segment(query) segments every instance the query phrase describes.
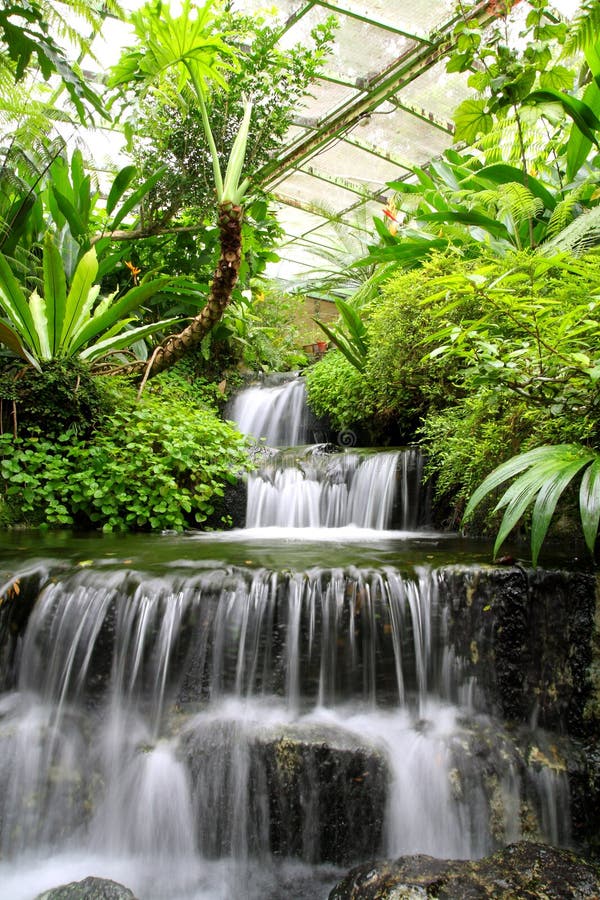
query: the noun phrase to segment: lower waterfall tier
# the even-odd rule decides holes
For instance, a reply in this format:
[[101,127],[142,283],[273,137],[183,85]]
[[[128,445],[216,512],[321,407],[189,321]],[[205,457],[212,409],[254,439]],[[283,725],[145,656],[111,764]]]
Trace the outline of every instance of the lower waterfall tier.
[[[522,698],[535,694],[537,707],[527,710],[541,721],[573,720],[581,697],[553,681],[556,709],[549,707],[543,680],[548,667],[544,648],[553,638],[538,627],[530,656],[524,640],[538,601],[546,609],[551,597],[559,599],[557,617],[593,615],[593,579],[583,576],[469,568],[399,570],[390,565],[289,571],[203,563],[196,571],[184,563],[153,573],[86,560],[76,567],[36,560],[12,576],[2,590],[0,609],[4,693],[0,699],[0,884],[13,900],[30,900],[44,888],[95,873],[129,885],[142,900],[227,900],[232,897],[323,900],[345,867],[372,857],[419,853],[442,857],[477,858],[522,837],[569,845],[572,838],[571,808],[582,814],[581,788],[586,763],[576,743],[534,728],[525,720],[508,728],[492,716],[506,704],[518,705],[508,663],[513,652],[528,675]],[[510,598],[513,632],[507,644],[502,597]],[[532,612],[520,635],[515,633],[521,599]],[[556,617],[550,630],[566,628]],[[573,667],[573,647],[564,650]]]

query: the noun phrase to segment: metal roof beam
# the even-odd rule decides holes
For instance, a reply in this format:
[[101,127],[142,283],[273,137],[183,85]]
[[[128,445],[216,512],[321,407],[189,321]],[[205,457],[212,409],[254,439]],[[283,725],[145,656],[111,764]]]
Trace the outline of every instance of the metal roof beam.
[[331,3],[326,0],[317,0],[318,4],[325,9],[335,13],[353,18],[363,23],[376,27],[421,43],[431,45],[432,41],[428,38],[400,29],[351,10]]

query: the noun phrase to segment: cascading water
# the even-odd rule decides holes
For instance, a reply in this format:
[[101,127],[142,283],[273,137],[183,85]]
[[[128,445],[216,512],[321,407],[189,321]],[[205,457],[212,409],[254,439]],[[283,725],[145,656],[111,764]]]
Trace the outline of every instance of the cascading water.
[[[95,874],[126,883],[141,900],[301,900],[324,900],[342,868],[375,856],[418,852],[444,857],[478,857],[520,836],[527,816],[555,843],[569,842],[567,775],[556,766],[537,770],[510,734],[489,716],[448,636],[448,615],[454,601],[436,571],[425,564],[402,571],[388,558],[368,564],[335,563],[336,542],[320,540],[330,564],[290,565],[303,528],[326,529],[336,537],[352,532],[357,550],[399,517],[404,528],[415,528],[419,517],[411,507],[419,495],[410,477],[421,465],[412,453],[385,452],[377,455],[308,453],[292,461],[285,454],[268,462],[249,485],[249,530],[227,538],[240,558],[229,562],[217,539],[206,535],[176,539],[175,558],[141,567],[107,558],[36,564],[14,575],[0,592],[19,624],[4,656],[4,693],[0,699],[0,895],[15,900],[31,900],[44,889]],[[280,564],[260,564],[268,545],[266,524],[276,528]]]
[[250,387],[237,395],[231,407],[230,418],[235,421],[242,432],[258,439],[264,439],[268,446],[277,447],[289,447],[308,443],[312,437],[309,432],[305,385],[303,379],[295,379],[279,385],[264,385]]

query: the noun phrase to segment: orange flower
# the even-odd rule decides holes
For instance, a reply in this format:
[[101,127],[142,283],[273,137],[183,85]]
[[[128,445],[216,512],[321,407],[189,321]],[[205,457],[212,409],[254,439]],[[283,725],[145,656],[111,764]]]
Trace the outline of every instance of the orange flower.
[[137,267],[130,261],[125,261],[125,265],[129,268],[133,279],[133,284],[136,285],[140,282],[138,277],[141,272],[141,269]]

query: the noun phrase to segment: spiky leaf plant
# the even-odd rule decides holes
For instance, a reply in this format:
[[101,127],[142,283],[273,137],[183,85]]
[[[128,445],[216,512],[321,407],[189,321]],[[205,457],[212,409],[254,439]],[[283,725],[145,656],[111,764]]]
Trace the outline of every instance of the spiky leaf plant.
[[594,451],[575,444],[563,444],[542,446],[518,455],[505,462],[488,475],[472,496],[465,511],[464,520],[468,520],[480,502],[506,482],[515,479],[506,490],[496,505],[494,511],[505,510],[494,546],[494,555],[533,503],[531,523],[531,549],[533,566],[537,564],[540,551],[559,500],[575,476],[583,472],[579,493],[579,508],[584,539],[589,550],[593,554],[600,521],[600,456]]

